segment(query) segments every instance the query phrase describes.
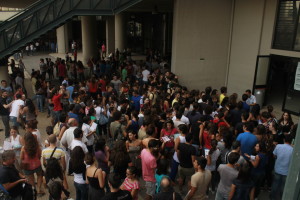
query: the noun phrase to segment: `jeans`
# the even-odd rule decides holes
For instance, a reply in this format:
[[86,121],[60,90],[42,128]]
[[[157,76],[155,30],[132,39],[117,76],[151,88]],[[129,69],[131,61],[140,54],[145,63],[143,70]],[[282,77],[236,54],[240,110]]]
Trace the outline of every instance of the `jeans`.
[[13,126],[19,127],[19,124],[17,120],[17,117],[10,116],[10,120]]
[[4,124],[5,130],[5,136],[6,138],[10,136],[10,131],[9,116],[7,115],[3,115],[1,116],[2,120],[3,124]]
[[37,103],[38,108],[39,112],[43,112],[43,106],[44,108],[43,102],[43,98],[44,100],[43,95],[36,95]]
[[224,196],[224,195],[217,191],[215,198],[215,200],[226,200],[229,198]]
[[74,184],[76,192],[76,200],[88,200],[88,184],[81,184],[74,182]]
[[194,146],[196,150],[196,156],[200,156],[201,153],[199,149],[199,145],[195,144],[192,144],[193,148]]
[[60,117],[61,111],[53,111],[53,115],[54,123],[55,124],[58,122]]
[[281,200],[282,198],[283,192],[286,180],[286,177],[288,176],[277,174],[275,171],[274,174],[273,181],[270,197],[271,200],[278,200],[276,199]]
[[173,159],[172,158],[171,171],[169,176],[172,181],[176,181],[175,180],[177,174],[179,163],[177,162]]

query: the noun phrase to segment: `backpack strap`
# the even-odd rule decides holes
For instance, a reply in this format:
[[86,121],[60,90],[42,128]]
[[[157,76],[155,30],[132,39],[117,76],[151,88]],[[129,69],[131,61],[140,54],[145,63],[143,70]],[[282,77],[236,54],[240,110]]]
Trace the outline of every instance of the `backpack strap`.
[[55,152],[57,148],[56,146],[52,152],[52,154],[51,154],[49,159],[50,159],[54,156],[53,155]]

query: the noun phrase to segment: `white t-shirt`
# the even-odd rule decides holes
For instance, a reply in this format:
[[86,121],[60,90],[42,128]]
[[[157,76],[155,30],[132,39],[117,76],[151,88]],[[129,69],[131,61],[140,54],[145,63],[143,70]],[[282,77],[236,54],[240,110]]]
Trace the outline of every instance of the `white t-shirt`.
[[70,149],[73,150],[76,146],[80,146],[83,150],[85,154],[88,153],[88,150],[86,146],[83,142],[76,139],[74,139],[71,144],[70,147],[71,145]]
[[82,126],[83,136],[82,141],[85,142],[86,140],[87,145],[90,146],[94,144],[94,136],[93,134],[89,136],[86,136],[89,134],[90,130],[91,127],[87,124],[83,123]]
[[36,131],[31,132],[33,133],[31,134],[36,135],[38,143],[41,149],[41,151],[44,147],[43,142],[42,144],[41,134],[39,130],[37,128]]
[[104,113],[104,108],[102,108],[99,106],[98,105],[95,109],[96,113],[96,119],[99,120],[100,119],[100,115],[103,111]]
[[142,70],[143,81],[147,82],[148,81],[148,77],[150,73],[150,70],[149,72],[146,68],[143,72]]
[[24,106],[24,101],[20,99],[17,100],[16,100],[12,103],[11,107],[11,111],[9,116],[13,117],[17,117],[19,116],[19,112],[20,106]]
[[[187,125],[191,124],[190,123],[188,118],[183,115],[182,116],[180,120],[181,121]],[[173,116],[172,120],[175,121],[176,120],[176,116]]]

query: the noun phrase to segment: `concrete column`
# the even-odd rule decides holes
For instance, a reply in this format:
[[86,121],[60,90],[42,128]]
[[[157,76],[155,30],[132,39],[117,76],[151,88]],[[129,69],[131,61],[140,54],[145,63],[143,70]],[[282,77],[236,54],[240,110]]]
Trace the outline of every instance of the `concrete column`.
[[96,17],[94,16],[82,16],[81,19],[82,40],[82,42],[83,64],[87,64],[87,62],[90,58],[91,57],[97,57],[98,53],[97,48],[96,36],[97,32],[96,27]]
[[126,47],[126,38],[125,21],[125,15],[121,13],[122,14],[119,14],[115,15],[115,48],[118,48],[121,53]]
[[60,53],[64,54],[69,50],[68,41],[69,40],[68,37],[68,27],[66,23],[65,25],[63,25],[56,29],[57,42],[58,46],[58,53]]
[[9,84],[10,84],[10,80],[8,70],[8,66],[7,68],[8,63],[8,59],[9,58],[5,57],[1,59],[0,60],[0,83],[2,80],[6,80],[8,83]]
[[108,18],[107,16],[106,25],[106,42],[107,54],[108,56],[111,52],[115,52],[115,20],[113,16],[109,16]]

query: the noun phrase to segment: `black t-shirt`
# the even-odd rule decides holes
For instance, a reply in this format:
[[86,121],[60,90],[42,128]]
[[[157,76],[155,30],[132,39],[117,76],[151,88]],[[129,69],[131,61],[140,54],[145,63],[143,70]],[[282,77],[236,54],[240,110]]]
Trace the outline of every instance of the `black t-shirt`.
[[194,155],[196,155],[196,148],[191,145],[184,143],[180,143],[178,147],[179,152],[179,156],[178,157],[180,162],[180,166],[184,168],[193,168],[193,164],[191,156]]
[[104,196],[101,200],[132,200],[132,197],[129,191],[121,190],[120,190],[116,192],[112,192]]
[[[10,167],[6,166],[2,166],[1,168],[0,166],[0,184],[12,183],[20,179],[19,172],[16,170],[14,166]],[[19,196],[22,192],[22,183],[19,183],[14,187],[9,190],[8,189],[9,194],[13,197],[15,197]]]
[[8,97],[4,98],[0,96],[0,115],[3,115],[1,116],[5,115],[9,115],[10,114],[9,109],[10,108],[4,108],[3,104],[4,105],[7,105],[8,103],[8,98],[6,98]]
[[[173,199],[178,200],[182,200],[181,196],[177,193],[175,191],[175,193],[172,191],[168,192],[163,192],[156,194],[153,196],[153,200],[175,200]],[[174,197],[175,194],[175,199]]]
[[198,145],[200,145],[199,137],[200,129],[199,127],[201,123],[200,123],[196,122],[198,123],[192,124],[191,129],[191,133],[193,136],[193,144]]
[[245,123],[242,122],[240,122],[236,124],[235,127],[236,132],[237,130],[237,135],[239,135],[239,134],[244,132],[243,129],[243,124]]

